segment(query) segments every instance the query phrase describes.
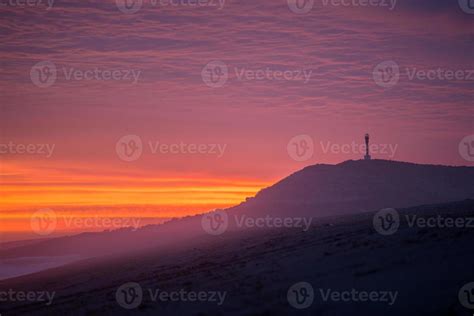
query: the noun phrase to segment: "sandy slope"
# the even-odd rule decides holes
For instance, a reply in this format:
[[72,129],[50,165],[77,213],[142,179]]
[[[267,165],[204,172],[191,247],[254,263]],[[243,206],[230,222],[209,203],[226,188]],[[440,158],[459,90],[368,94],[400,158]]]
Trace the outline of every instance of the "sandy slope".
[[[74,315],[116,315],[125,314],[176,315],[283,315],[291,314],[332,315],[472,315],[458,302],[458,291],[466,283],[474,280],[473,260],[474,228],[445,228],[441,229],[411,228],[403,221],[398,232],[391,236],[383,236],[375,232],[372,225],[373,212],[355,215],[321,219],[307,232],[291,229],[253,230],[242,232],[229,232],[219,236],[209,236],[172,249],[162,246],[126,255],[117,255],[85,261],[30,276],[0,282],[0,290],[5,288],[57,291],[57,297],[52,305],[3,303],[0,308],[4,315],[55,315],[63,313]],[[317,294],[319,288],[339,290],[345,289],[398,291],[398,298],[393,306],[378,302],[368,303],[324,302],[318,293],[313,304],[306,310],[298,311],[289,305],[286,298],[288,287],[299,281],[311,282]],[[131,311],[122,308],[115,302],[115,292],[120,285],[131,281],[139,283],[143,289],[210,291],[227,291],[223,306],[210,302],[152,302],[147,293],[140,307]],[[401,214],[417,214],[425,216],[440,214],[453,217],[474,216],[474,200],[464,202],[402,210]]]

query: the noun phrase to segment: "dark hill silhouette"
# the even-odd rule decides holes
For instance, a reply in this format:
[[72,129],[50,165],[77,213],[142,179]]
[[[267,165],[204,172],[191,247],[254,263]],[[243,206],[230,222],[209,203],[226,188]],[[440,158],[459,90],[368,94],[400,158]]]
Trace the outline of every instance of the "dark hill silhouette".
[[252,214],[260,213],[285,216],[298,215],[317,217],[367,210],[372,210],[390,207],[395,208],[401,208],[424,204],[430,204],[461,200],[474,197],[474,167],[456,167],[436,165],[425,165],[383,160],[359,161],[348,161],[335,165],[315,165],[307,167],[289,176],[272,186],[262,190],[255,197],[232,209]]

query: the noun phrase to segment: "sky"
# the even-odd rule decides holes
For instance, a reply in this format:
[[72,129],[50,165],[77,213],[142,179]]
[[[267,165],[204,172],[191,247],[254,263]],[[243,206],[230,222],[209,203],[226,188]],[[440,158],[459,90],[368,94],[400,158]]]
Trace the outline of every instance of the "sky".
[[[474,35],[474,12],[468,0],[371,0],[236,0],[77,1],[67,0],[27,2],[20,0],[0,0],[0,186],[0,225],[5,239],[33,237],[30,220],[37,210],[51,209],[57,217],[90,218],[143,218],[144,222],[188,215],[237,204],[267,186],[308,165],[322,163],[333,164],[365,156],[364,135],[369,132],[372,158],[450,165],[473,165],[472,156],[463,152],[464,144],[473,141]],[[57,228],[63,232],[87,230],[91,227],[64,225]]]

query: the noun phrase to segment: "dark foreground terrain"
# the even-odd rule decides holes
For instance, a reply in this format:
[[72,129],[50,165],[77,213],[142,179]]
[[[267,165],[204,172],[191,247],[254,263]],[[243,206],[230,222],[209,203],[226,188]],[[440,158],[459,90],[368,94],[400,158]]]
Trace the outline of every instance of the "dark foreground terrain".
[[[473,311],[461,305],[458,295],[464,285],[474,280],[474,228],[410,227],[405,216],[415,214],[419,217],[465,218],[474,217],[474,199],[460,202],[410,208],[398,210],[401,220],[399,230],[393,234],[385,236],[375,231],[373,224],[374,212],[336,217],[328,217],[315,220],[307,232],[296,229],[251,229],[214,236],[208,235],[189,244],[168,248],[159,247],[133,253],[94,258],[27,276],[0,281],[0,291],[11,289],[18,291],[44,291],[55,292],[55,298],[49,306],[44,302],[1,302],[1,315],[124,315],[128,314],[161,315],[409,315],[472,315]],[[314,293],[314,300],[308,299],[308,308],[298,309],[291,305],[287,297],[290,287],[299,282],[311,283]],[[353,293],[366,292],[374,300],[361,302],[361,295],[345,300],[327,299],[326,294],[346,291]],[[168,292],[195,293],[194,302],[191,295],[177,301],[153,299],[156,290]],[[128,282],[138,282],[143,294],[140,301],[135,291],[117,289]],[[137,302],[137,308],[127,309],[122,306],[131,308]],[[129,299],[125,300],[125,293],[129,294]],[[203,301],[197,302],[200,294]]]

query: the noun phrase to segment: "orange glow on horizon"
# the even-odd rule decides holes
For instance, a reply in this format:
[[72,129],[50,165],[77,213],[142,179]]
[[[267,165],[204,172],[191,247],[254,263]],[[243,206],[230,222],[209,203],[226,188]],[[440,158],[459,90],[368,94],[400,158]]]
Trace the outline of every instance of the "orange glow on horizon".
[[[53,209],[59,217],[88,218],[139,218],[150,221],[198,214],[217,208],[223,208],[239,204],[247,198],[252,196],[270,183],[248,179],[224,179],[194,176],[189,178],[168,176],[160,178],[155,175],[145,176],[141,174],[134,176],[113,175],[112,173],[94,176],[78,172],[41,170],[37,168],[30,168],[23,165],[2,163],[0,178],[2,184],[0,210],[0,219],[2,223],[2,232],[31,232],[30,220],[33,213],[40,209]],[[60,230],[68,230],[61,226]]]

